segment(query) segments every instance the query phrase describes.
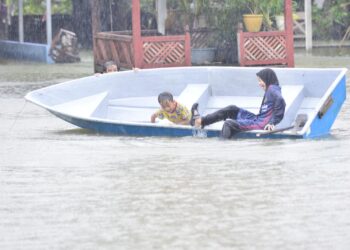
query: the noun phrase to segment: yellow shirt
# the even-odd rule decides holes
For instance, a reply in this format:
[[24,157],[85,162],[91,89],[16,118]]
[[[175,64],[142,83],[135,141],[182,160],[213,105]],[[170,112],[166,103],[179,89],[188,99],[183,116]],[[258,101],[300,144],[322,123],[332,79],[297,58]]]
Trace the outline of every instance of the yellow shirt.
[[172,122],[176,124],[181,123],[185,121],[189,123],[190,121],[190,113],[187,108],[183,105],[179,103],[177,103],[175,110],[172,112],[168,112],[162,109],[158,110],[157,112],[157,116],[159,119],[163,119],[165,118]]

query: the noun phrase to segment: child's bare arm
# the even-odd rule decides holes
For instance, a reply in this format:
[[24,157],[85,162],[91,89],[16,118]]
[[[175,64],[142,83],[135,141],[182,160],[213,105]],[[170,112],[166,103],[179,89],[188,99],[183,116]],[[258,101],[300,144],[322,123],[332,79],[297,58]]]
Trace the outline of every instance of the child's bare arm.
[[179,122],[176,124],[183,125],[189,125],[189,121],[187,120],[183,120]]
[[151,119],[151,123],[155,123],[155,119],[156,119],[158,115],[157,111],[156,113],[152,114]]

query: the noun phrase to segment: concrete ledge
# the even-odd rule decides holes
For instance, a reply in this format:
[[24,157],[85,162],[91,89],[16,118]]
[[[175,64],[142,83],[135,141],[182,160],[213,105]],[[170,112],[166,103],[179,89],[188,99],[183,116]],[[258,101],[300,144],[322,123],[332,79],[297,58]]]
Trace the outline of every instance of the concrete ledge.
[[50,56],[49,55],[49,51],[50,47],[49,46],[45,44],[27,43],[26,42],[22,43],[15,41],[10,41],[0,40],[0,57],[4,58],[13,59],[27,60],[32,61],[48,63],[54,63]]

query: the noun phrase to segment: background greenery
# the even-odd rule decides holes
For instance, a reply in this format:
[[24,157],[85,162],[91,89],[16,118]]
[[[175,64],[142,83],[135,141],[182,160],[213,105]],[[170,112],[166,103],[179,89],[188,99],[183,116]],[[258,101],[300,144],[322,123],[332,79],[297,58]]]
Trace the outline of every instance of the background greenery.
[[319,39],[340,39],[343,37],[347,27],[350,27],[350,0],[329,0],[325,2],[323,8],[321,9],[315,6],[314,6],[312,10],[313,20],[313,32],[314,38]]
[[[236,36],[238,24],[242,22],[242,14],[252,12],[261,12],[265,16],[263,30],[271,30],[275,29],[274,16],[283,12],[284,6],[284,0],[176,0],[167,0],[167,7],[169,12],[169,16],[173,16],[175,22],[170,22],[170,28],[172,28],[174,33],[182,33],[184,25],[188,24],[191,30],[197,27],[199,22],[205,20],[206,29],[217,32],[216,41],[209,41],[210,44],[214,44],[219,48],[236,46]],[[322,9],[313,4],[313,33],[314,39],[319,40],[341,39],[350,25],[350,0],[325,0]],[[131,14],[131,0],[98,0],[101,2],[102,18],[106,17],[105,25],[107,30],[124,30],[130,28]],[[73,26],[77,29],[84,29],[90,31],[89,24],[80,25],[83,21],[88,23],[91,19],[90,17],[89,0],[52,0],[52,14],[70,14],[73,20],[79,22]],[[46,0],[24,0],[24,15],[44,15],[46,8]],[[156,16],[155,0],[141,0],[141,7],[143,12]],[[294,11],[304,11],[304,0],[293,0],[293,7]],[[18,15],[18,0],[5,0],[8,6],[13,6],[15,11],[13,14]],[[88,40],[88,33],[82,40]],[[109,17],[112,12],[112,18]]]
[[[23,10],[25,15],[41,15],[45,13],[46,11],[46,1],[44,0],[23,0]],[[51,5],[53,14],[71,14],[72,12],[72,0],[52,0]],[[6,2],[8,6],[13,5],[15,8],[15,13],[18,14],[18,0],[6,0]]]

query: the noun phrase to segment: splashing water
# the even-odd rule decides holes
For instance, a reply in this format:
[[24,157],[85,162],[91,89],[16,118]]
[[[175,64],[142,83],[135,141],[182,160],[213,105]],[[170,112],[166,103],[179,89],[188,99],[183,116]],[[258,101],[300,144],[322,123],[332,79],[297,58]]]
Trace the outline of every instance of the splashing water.
[[193,128],[192,131],[192,135],[195,137],[203,138],[207,138],[207,131],[203,129],[201,129]]

